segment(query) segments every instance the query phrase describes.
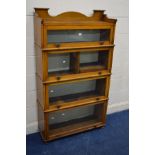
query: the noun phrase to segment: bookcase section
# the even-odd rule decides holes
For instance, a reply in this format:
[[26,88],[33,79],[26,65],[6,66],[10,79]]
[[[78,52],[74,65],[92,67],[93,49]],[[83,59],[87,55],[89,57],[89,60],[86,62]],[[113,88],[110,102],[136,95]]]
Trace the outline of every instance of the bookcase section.
[[49,105],[60,103],[65,103],[77,100],[88,98],[96,97],[101,96],[105,96],[105,89],[97,89],[101,86],[98,85],[102,85],[104,88],[106,85],[106,79],[99,79],[95,80],[91,80],[76,82],[69,83],[56,85],[52,86],[52,85],[48,87]]
[[104,125],[104,121],[101,116],[102,116],[102,112],[104,108],[105,105],[103,103],[99,103],[101,104],[82,106],[84,107],[78,107],[65,110],[62,110],[51,113],[49,113],[48,118],[48,122],[49,126],[48,127],[49,133],[49,137],[51,137],[51,138],[55,136],[56,137],[62,134],[67,134],[70,132],[75,132],[75,134],[79,130],[83,128],[89,127],[94,128],[98,126],[96,125],[102,126]]
[[103,10],[94,10],[93,15],[89,17],[77,12],[66,12],[56,16],[49,15],[48,8],[35,8],[34,19],[34,28],[36,59],[36,70],[37,92],[38,114],[38,126],[43,140],[48,141],[96,128],[105,126],[106,122],[106,114],[108,102],[113,55],[114,45],[114,38],[116,22],[118,20],[108,18]]

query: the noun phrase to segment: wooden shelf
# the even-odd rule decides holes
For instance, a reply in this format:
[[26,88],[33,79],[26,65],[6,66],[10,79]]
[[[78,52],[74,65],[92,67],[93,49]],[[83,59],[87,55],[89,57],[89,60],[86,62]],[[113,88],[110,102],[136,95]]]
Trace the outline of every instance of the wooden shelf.
[[92,49],[99,50],[108,48],[112,48],[116,45],[112,44],[110,45],[105,43],[105,45],[101,45],[100,43],[96,43],[96,45],[91,45],[93,44],[88,45],[84,45],[81,47],[78,46],[78,43],[75,44],[77,45],[72,46],[74,45],[70,46],[69,44],[69,42],[67,46],[66,44],[66,47],[64,46],[57,48],[59,47],[52,47],[42,48],[42,51],[45,52],[50,52],[54,54],[55,53],[66,53],[71,51],[72,52],[79,52],[76,50],[80,50],[87,51],[88,49]]
[[[60,75],[59,73],[59,75],[55,75],[48,77],[48,79],[42,83],[47,84],[53,84],[60,83],[64,83],[72,81],[88,80],[89,79],[98,79],[111,75],[111,73],[107,70],[102,70],[100,71],[93,71],[80,73],[74,74],[70,73],[72,74],[68,74],[64,72],[63,73],[65,74]],[[59,79],[58,81],[58,77],[62,77]]]
[[67,109],[80,106],[88,105],[102,102],[106,101],[104,102],[108,101],[108,98],[104,96],[93,96],[95,97],[90,97],[82,99],[71,101],[65,103],[62,101],[58,101],[52,104],[51,103],[48,110],[44,110],[44,112],[49,112],[56,111],[64,109]]

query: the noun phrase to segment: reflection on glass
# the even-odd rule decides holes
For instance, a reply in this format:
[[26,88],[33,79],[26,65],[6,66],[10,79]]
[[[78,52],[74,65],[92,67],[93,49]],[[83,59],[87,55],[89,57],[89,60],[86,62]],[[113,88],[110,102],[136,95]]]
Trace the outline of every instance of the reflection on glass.
[[56,73],[61,72],[59,73],[64,72],[69,72],[70,68],[70,55],[68,54],[48,54],[48,72],[49,74]]

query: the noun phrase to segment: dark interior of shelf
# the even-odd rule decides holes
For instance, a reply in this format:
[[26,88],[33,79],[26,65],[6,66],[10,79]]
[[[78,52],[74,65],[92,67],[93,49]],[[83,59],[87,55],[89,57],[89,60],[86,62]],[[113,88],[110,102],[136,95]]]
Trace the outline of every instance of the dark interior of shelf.
[[[108,59],[108,51],[103,51],[105,52],[99,51],[101,52],[97,51],[98,52],[94,51],[96,52],[89,52],[89,56],[88,54],[84,56],[84,55],[81,54],[80,57],[80,70],[81,72],[88,71],[101,70],[105,70],[107,69]],[[89,57],[88,60],[85,58]]]
[[91,91],[87,92],[74,94],[71,94],[63,96],[57,97],[50,97],[49,100],[50,103],[54,104],[54,101],[55,103],[59,101],[64,102],[68,102],[82,99],[90,97],[100,96],[99,95],[96,91]]
[[102,65],[97,62],[92,62],[90,63],[82,63],[81,62],[80,67],[84,67],[87,66],[85,67],[89,66],[93,66]]
[[85,71],[89,70],[92,71],[99,70],[103,70],[107,68],[104,66],[102,66],[104,65],[98,62],[93,62],[91,63],[81,63],[80,66],[80,71]]
[[52,129],[55,129],[65,127],[70,125],[74,125],[75,124],[84,122],[92,120],[96,120],[98,119],[94,117],[96,116],[91,115],[93,116],[84,117],[84,118],[75,119],[65,122],[61,123],[53,124],[49,127]]

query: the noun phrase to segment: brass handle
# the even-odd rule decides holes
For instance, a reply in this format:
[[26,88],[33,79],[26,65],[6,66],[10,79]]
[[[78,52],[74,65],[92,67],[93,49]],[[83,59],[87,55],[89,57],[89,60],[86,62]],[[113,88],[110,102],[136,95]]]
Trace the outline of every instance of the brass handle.
[[59,76],[58,75],[57,80],[60,80],[62,78]]
[[60,44],[55,44],[55,45],[58,49],[60,46]]
[[101,43],[100,41],[100,45],[103,45],[104,44],[103,40]]
[[98,72],[99,75],[103,74],[101,73],[103,72]]
[[96,98],[97,101],[101,100],[99,99],[101,98]]
[[57,109],[60,109],[61,106],[59,105],[57,105]]

